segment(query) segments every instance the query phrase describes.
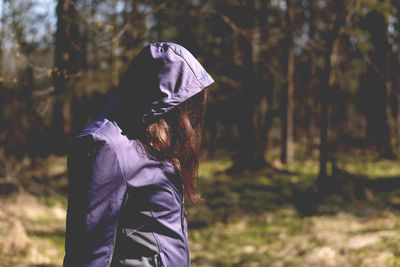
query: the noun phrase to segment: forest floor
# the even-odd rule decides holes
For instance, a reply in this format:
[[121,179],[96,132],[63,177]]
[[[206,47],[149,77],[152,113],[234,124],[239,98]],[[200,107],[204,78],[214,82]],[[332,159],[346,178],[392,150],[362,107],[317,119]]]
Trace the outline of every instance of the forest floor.
[[[188,207],[189,234],[192,262],[194,266],[400,266],[400,162],[378,160],[356,156],[343,159],[328,181],[329,188],[323,195],[319,193],[315,185],[318,168],[316,161],[308,160],[295,162],[286,169],[271,158],[271,167],[261,171],[238,174],[228,174],[224,172],[231,164],[228,155],[222,153],[212,157],[203,157],[200,172],[200,187],[203,199],[198,205]],[[22,171],[18,193],[0,197],[0,266],[61,266],[63,257],[66,203],[66,179],[65,158],[50,157],[34,170]]]

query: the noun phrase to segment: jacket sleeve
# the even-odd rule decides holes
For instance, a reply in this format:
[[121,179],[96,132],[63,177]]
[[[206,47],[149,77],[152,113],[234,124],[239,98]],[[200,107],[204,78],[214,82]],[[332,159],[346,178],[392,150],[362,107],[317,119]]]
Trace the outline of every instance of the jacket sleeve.
[[126,189],[126,183],[115,152],[107,142],[100,140],[96,140],[91,134],[77,139],[73,142],[68,158],[68,205],[66,225],[66,233],[64,266],[108,266],[111,260],[114,244],[115,233],[118,221],[117,220],[119,212]]

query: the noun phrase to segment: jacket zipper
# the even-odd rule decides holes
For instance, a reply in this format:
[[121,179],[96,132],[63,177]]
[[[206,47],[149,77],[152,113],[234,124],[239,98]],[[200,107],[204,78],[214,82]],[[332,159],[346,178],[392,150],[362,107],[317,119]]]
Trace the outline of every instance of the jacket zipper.
[[184,203],[184,187],[182,183],[181,201],[181,226],[183,235],[186,237],[184,223],[185,210]]
[[184,223],[184,203],[185,202],[181,201],[181,226],[183,235],[186,236],[185,234]]
[[187,254],[187,266],[189,267],[190,265],[190,259],[188,243],[187,236],[185,230],[184,220],[186,213],[184,205],[184,187],[182,183],[181,205],[181,222],[182,232],[184,236],[185,242],[184,241]]

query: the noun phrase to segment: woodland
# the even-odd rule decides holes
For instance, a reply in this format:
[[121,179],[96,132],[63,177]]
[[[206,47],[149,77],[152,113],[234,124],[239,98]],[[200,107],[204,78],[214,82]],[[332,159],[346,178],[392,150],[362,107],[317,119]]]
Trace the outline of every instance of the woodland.
[[400,0],[79,0],[0,0],[0,266],[61,266],[63,257],[67,187],[67,155],[72,138],[100,113],[118,85],[120,78],[131,61],[144,45],[152,42],[167,41],[183,45],[199,60],[216,82],[210,87],[203,133],[199,177],[199,191],[202,196],[202,202],[188,207],[189,237],[193,266],[400,266],[400,55]]

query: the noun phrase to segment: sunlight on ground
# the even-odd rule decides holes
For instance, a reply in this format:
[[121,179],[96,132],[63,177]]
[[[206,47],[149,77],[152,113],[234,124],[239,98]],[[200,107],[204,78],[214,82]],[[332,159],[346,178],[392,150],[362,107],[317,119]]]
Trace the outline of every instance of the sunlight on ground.
[[399,266],[400,260],[398,249],[400,242],[400,217],[388,212],[384,212],[368,218],[361,218],[344,212],[333,216],[314,216],[301,219],[292,208],[283,208],[282,210],[236,221],[226,225],[218,223],[206,228],[191,231],[191,242],[193,266],[243,266],[364,266]]
[[[305,189],[313,183],[318,169],[314,161],[296,162],[291,165],[288,172],[281,172],[268,169],[257,172],[232,175],[228,175],[222,172],[232,165],[226,154],[211,158],[203,158],[200,171],[200,188],[204,199],[197,206],[188,206],[189,236],[193,266],[379,266],[400,266],[400,220],[398,191],[374,193],[370,199],[358,199],[351,195],[346,201],[343,196],[334,195],[316,204],[314,199],[307,199],[307,195],[296,195],[298,189]],[[65,193],[55,187],[65,187],[65,177],[59,178],[65,171],[65,158],[52,160],[42,179],[47,182],[54,180],[50,194],[33,196],[37,191],[16,194],[6,198],[0,198],[0,266],[61,266],[63,257],[66,206]],[[396,162],[384,161],[371,163],[372,173],[381,177],[400,177],[400,170]],[[311,209],[311,214],[302,214],[301,204],[296,201],[304,201]],[[349,161],[347,171],[358,171],[360,166]],[[277,164],[275,168],[284,168]],[[36,177],[38,172],[32,172]]]
[[0,262],[8,262],[5,266],[52,265],[60,266],[62,263],[64,244],[64,237],[65,219],[66,211],[64,206],[58,203],[50,207],[44,203],[39,202],[37,198],[26,194],[22,194],[0,201],[0,252]]

